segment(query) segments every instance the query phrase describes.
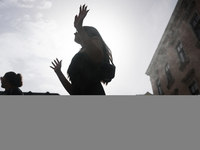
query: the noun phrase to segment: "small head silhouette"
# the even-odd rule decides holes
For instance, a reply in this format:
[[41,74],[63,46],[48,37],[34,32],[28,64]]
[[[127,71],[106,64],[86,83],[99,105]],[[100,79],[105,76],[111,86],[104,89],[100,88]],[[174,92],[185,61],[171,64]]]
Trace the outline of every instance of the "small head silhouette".
[[15,72],[9,71],[11,72],[7,72],[2,78],[1,76],[1,80],[2,84],[1,87],[6,89],[10,87],[10,86],[14,87],[13,86],[17,87],[21,87],[23,85],[22,78],[21,74],[18,73],[17,75]]

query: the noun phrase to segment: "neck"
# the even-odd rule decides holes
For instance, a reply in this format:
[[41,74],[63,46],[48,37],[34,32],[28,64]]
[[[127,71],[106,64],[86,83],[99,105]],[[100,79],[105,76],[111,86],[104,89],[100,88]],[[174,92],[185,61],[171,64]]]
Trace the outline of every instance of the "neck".
[[9,85],[5,87],[5,90],[8,90],[14,87],[15,86]]

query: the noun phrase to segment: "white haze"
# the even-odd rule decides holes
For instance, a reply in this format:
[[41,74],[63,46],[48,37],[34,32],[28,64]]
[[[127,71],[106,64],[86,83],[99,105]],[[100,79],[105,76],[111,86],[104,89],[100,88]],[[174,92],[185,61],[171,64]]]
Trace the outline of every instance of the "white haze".
[[0,22],[1,26],[0,31],[0,63],[1,67],[0,74],[2,76],[9,71],[14,71],[22,74],[24,85],[20,88],[25,92],[31,91],[34,92],[45,92],[58,93],[62,95],[69,95],[62,86],[53,70],[49,67],[53,58],[63,59],[62,70],[66,76],[67,69],[73,56],[81,47],[74,42],[74,34],[75,30],[73,26],[74,16],[78,13],[80,4],[87,4],[90,10],[84,22],[84,25],[93,26],[97,28],[105,41],[112,51],[115,65],[116,65],[116,76],[108,86],[103,86],[107,95],[130,95],[145,94],[147,91],[152,93],[151,84],[149,78],[145,73],[160,40],[177,2],[177,0],[143,0],[139,1],[133,0],[104,1],[84,0],[86,1],[79,0],[75,1],[69,0],[42,0],[0,0]]

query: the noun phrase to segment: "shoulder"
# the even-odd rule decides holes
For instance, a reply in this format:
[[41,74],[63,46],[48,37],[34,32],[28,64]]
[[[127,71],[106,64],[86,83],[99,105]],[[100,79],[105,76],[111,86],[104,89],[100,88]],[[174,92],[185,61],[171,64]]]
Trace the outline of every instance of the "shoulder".
[[12,90],[12,93],[10,94],[15,95],[23,95],[23,93],[18,87],[14,87]]

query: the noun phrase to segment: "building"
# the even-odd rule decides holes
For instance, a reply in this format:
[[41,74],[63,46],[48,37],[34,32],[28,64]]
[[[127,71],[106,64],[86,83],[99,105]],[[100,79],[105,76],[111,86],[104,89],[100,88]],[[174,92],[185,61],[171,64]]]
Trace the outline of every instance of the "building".
[[[28,91],[30,92],[23,92],[24,95],[60,95],[57,93],[50,93],[47,91],[46,93],[38,92],[34,92]],[[0,91],[0,96],[1,94],[1,93],[4,91]]]
[[26,95],[60,95],[57,93],[51,93],[47,91],[46,93],[38,92],[34,92],[28,91],[30,92],[23,92],[25,96]]
[[200,0],[178,0],[178,1],[170,19],[165,30],[156,50],[146,72],[146,74],[150,77],[150,81],[152,86],[153,94],[156,95],[200,95]]
[[144,94],[136,94],[136,96],[143,96],[148,95],[146,96],[153,95],[151,93],[147,92]]
[[146,91],[145,95],[153,95],[151,93],[147,92]]

